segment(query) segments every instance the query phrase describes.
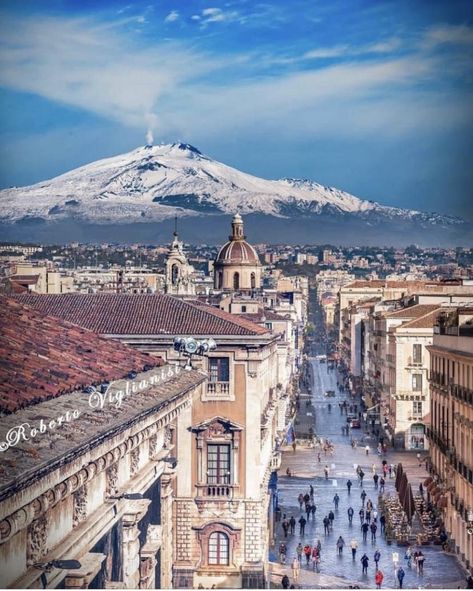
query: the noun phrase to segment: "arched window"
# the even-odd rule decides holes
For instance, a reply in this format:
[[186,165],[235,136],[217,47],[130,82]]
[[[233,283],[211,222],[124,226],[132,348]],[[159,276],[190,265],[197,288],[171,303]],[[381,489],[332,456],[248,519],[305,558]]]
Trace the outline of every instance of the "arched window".
[[240,277],[238,272],[235,272],[233,278],[233,287],[236,291],[237,290],[240,288]]
[[172,279],[172,284],[176,286],[179,280],[179,269],[178,265],[174,264],[173,263],[171,271]]
[[251,289],[255,289],[256,287],[256,276],[254,272],[252,273],[251,274],[250,279],[251,285]]
[[223,532],[218,531],[213,533],[209,536],[208,543],[208,565],[229,565],[229,537]]
[[223,280],[223,275],[222,271],[218,271],[217,276],[217,289],[221,289],[222,288]]

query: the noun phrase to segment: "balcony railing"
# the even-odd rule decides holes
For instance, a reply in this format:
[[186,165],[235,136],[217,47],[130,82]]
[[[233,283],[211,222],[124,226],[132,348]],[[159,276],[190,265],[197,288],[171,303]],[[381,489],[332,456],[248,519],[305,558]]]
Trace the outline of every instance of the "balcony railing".
[[473,405],[473,390],[463,386],[457,385],[453,385],[451,389],[452,394],[455,398],[459,400]]
[[217,499],[225,499],[232,498],[233,494],[233,486],[229,484],[198,484],[197,487],[199,491],[199,496],[208,498]]
[[207,384],[207,394],[214,396],[220,396],[225,397],[229,395],[230,389],[230,382],[210,382],[210,380]]
[[418,368],[420,367],[424,367],[424,359],[423,357],[419,358],[411,356],[409,356],[407,360],[407,366],[410,367],[414,367]]

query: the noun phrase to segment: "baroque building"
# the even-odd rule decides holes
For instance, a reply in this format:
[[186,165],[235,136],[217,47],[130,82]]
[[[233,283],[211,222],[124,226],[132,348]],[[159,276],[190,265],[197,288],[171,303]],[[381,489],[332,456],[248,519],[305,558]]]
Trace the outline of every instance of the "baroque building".
[[247,242],[244,233],[244,228],[243,221],[240,215],[236,214],[232,220],[232,233],[229,237],[229,241],[222,246],[214,262],[214,288],[219,291],[228,292],[253,292],[261,289],[262,281],[262,266],[257,253],[253,247]]
[[[167,295],[129,295],[71,294],[66,296],[18,296],[20,301],[141,350],[161,357],[166,363],[183,365],[185,360],[174,346],[174,336],[192,337],[200,341],[210,336],[216,341],[216,349],[193,359],[192,364],[207,380],[199,396],[194,397],[185,422],[180,422],[176,430],[178,475],[173,503],[173,533],[174,559],[172,583],[174,587],[212,587],[255,588],[264,586],[267,573],[266,561],[272,537],[274,499],[271,484],[280,461],[278,444],[286,429],[286,413],[291,392],[293,374],[289,370],[291,348],[280,319],[282,332],[274,333],[266,326],[196,301],[187,301]],[[281,346],[286,348],[286,356],[282,354]]]
[[5,362],[0,369],[0,548],[0,587],[16,588],[135,588],[150,589],[171,586],[175,559],[173,540],[173,503],[176,478],[177,435],[180,419],[188,425],[193,398],[198,396],[205,379],[202,374],[166,364],[160,359],[103,338],[85,329],[46,315],[18,302],[2,298],[0,349]]

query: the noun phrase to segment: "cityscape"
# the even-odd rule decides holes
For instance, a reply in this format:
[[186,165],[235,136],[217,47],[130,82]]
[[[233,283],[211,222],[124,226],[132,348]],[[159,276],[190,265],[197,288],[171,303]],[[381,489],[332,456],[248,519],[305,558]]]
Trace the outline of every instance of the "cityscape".
[[0,589],[473,589],[473,205],[471,167],[473,51],[473,4],[468,0],[351,0],[158,0],[114,0],[67,2],[60,0],[2,0],[0,30]]

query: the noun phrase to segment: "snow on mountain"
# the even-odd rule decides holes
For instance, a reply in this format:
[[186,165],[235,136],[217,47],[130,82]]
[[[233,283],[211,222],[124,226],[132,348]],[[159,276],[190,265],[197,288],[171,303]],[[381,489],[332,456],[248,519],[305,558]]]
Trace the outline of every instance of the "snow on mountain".
[[338,189],[323,186],[313,181],[296,179],[266,180],[247,174],[209,158],[189,144],[176,143],[169,145],[145,146],[125,154],[91,163],[49,180],[27,187],[0,190],[0,222],[34,221],[56,221],[70,218],[96,224],[146,222],[160,222],[174,216],[198,216],[206,214],[231,214],[237,211],[243,214],[262,214],[280,218],[291,218],[326,215],[337,216],[357,216],[369,223],[390,219],[415,221],[424,224],[451,226],[463,221],[453,217],[383,206],[375,202],[363,200]]

